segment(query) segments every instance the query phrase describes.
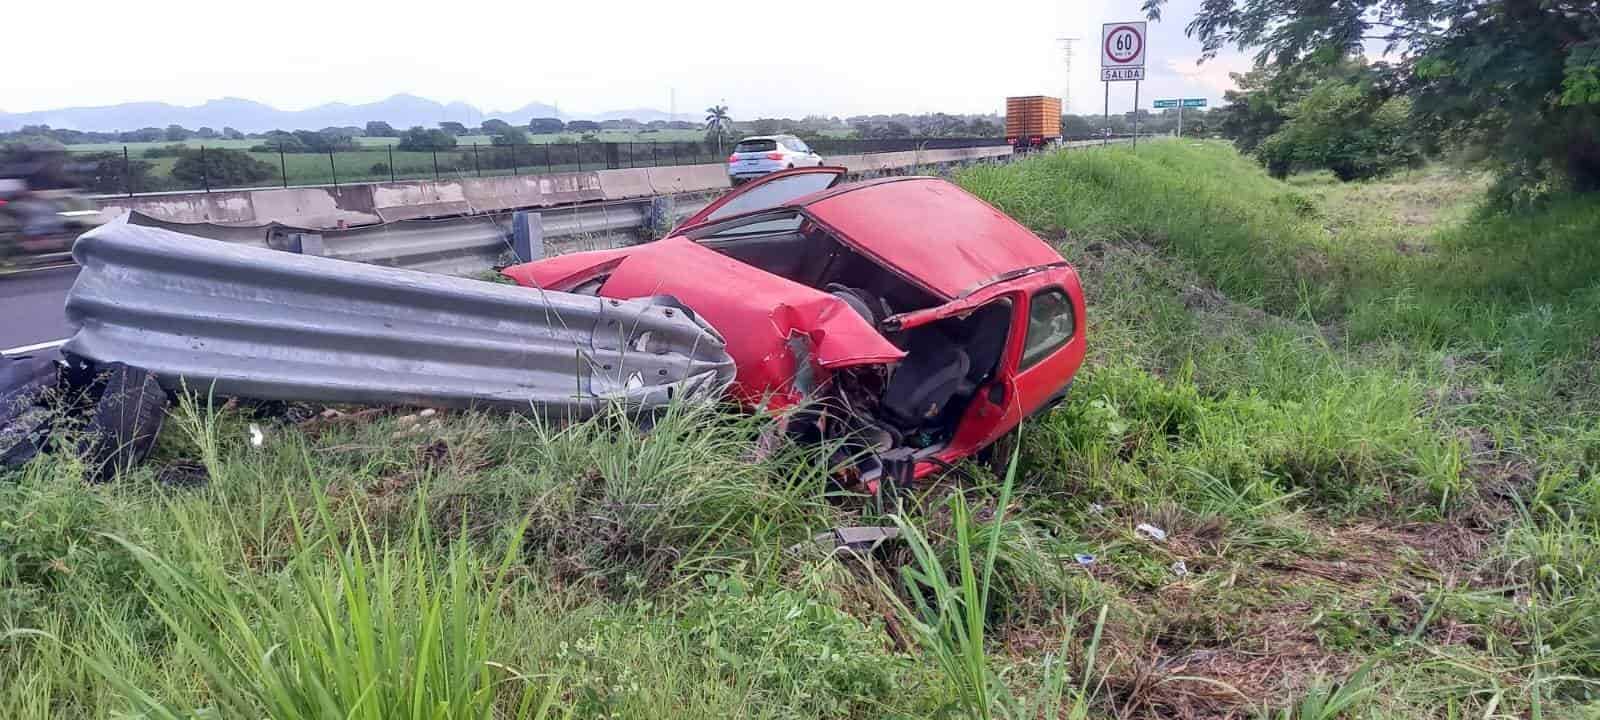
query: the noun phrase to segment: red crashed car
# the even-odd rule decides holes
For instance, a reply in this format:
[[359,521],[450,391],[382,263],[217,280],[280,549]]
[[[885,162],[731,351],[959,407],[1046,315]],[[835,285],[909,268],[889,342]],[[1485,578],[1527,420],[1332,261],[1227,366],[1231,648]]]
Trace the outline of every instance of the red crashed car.
[[849,473],[875,491],[880,477],[907,482],[972,455],[1015,430],[1025,417],[1062,399],[1085,354],[1084,301],[1078,276],[1057,251],[1011,218],[949,182],[931,177],[895,177],[840,185],[846,169],[820,166],[775,173],[730,192],[685,221],[665,239],[633,247],[563,255],[507,268],[503,273],[523,286],[620,298],[671,295],[721,332],[738,369],[731,393],[748,407],[797,408],[785,416],[787,433],[800,440],[838,439],[852,458]]

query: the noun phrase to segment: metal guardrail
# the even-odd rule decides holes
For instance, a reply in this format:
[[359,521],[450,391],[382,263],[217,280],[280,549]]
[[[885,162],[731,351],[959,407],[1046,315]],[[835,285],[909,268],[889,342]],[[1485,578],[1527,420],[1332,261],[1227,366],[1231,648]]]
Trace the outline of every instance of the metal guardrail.
[[[244,227],[197,223],[172,223],[135,212],[129,215],[129,223],[238,244],[450,275],[472,275],[513,259],[512,228],[514,213],[494,213],[441,219],[407,220],[340,230],[310,230],[278,225]],[[702,194],[643,200],[576,205],[525,212],[542,227],[542,237],[558,252],[606,248],[641,241],[653,209],[675,222],[704,207],[710,200]],[[315,238],[297,241],[294,236]]]
[[84,234],[73,249],[82,270],[66,301],[68,321],[80,328],[63,349],[97,362],[121,362],[151,371],[169,391],[181,387],[260,399],[377,404],[410,403],[437,406],[492,406],[541,412],[554,417],[581,417],[610,402],[638,409],[659,406],[674,396],[719,391],[733,378],[734,366],[719,335],[689,312],[668,302],[626,301],[530,289],[203,240],[162,229],[115,222]]

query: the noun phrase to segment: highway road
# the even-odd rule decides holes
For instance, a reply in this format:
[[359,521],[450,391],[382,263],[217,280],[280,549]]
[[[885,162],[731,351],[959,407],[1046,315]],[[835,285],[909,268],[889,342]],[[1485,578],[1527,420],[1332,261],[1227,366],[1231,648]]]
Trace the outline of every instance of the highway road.
[[0,278],[0,350],[6,352],[68,337],[71,333],[64,315],[65,296],[77,276],[79,268],[75,266],[31,271]]

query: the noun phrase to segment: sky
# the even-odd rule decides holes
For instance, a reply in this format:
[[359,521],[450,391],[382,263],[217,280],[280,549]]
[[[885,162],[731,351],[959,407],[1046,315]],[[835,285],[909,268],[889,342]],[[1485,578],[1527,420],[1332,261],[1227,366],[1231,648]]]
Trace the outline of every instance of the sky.
[[[1105,100],[1098,72],[1101,23],[1142,19],[1138,0],[993,0],[980,4],[942,0],[824,0],[782,5],[699,6],[617,0],[604,4],[539,2],[474,5],[484,11],[438,18],[420,1],[373,5],[325,0],[276,0],[270,10],[248,10],[209,1],[173,0],[132,12],[126,2],[80,0],[70,15],[100,21],[68,21],[59,2],[17,0],[6,11],[8,26],[38,31],[7,33],[8,56],[29,60],[0,74],[0,111],[13,112],[142,101],[192,105],[220,97],[243,97],[292,111],[330,102],[364,103],[407,92],[443,102],[464,101],[487,111],[514,109],[532,101],[555,103],[566,113],[647,107],[670,110],[695,120],[709,104],[726,103],[736,119],[906,112],[1002,113],[1006,95],[1061,95],[1070,84],[1070,112],[1099,113]],[[1140,106],[1168,97],[1204,97],[1215,105],[1229,86],[1228,73],[1248,68],[1248,59],[1233,51],[1197,67],[1199,44],[1182,33],[1200,0],[1171,0],[1162,23],[1152,23]],[[1114,83],[1110,110],[1123,113],[1133,106],[1133,83]],[[1057,37],[1080,37],[1069,84]]]

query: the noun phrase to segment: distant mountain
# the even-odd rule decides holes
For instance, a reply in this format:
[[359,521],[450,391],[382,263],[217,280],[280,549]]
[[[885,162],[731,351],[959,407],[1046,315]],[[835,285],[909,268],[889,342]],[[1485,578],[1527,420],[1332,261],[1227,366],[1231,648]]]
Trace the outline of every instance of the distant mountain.
[[15,113],[0,112],[0,131],[14,131],[25,125],[44,124],[56,128],[106,132],[178,125],[191,129],[232,127],[247,132],[281,129],[318,129],[331,126],[361,126],[372,120],[384,121],[399,129],[416,125],[431,127],[442,121],[456,121],[473,128],[489,117],[521,125],[536,117],[600,120],[631,118],[643,122],[671,119],[668,113],[648,108],[577,114],[558,113],[554,106],[535,101],[511,111],[486,113],[471,105],[459,102],[444,104],[414,95],[400,94],[377,102],[357,105],[330,103],[298,111],[286,111],[240,97],[211,100],[197,106],[180,106],[164,103],[144,102]]
[[[649,122],[657,120],[668,121],[674,119],[671,114],[651,108],[633,108],[635,109],[616,110],[597,113],[581,113],[575,114],[569,119],[579,119],[599,121],[625,119],[631,119],[643,122]],[[678,119],[693,119],[693,114],[681,114]]]
[[523,125],[533,118],[564,117],[555,106],[538,102],[533,102],[519,108],[511,110],[486,113],[485,118],[500,119],[513,124]]

